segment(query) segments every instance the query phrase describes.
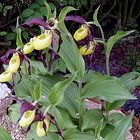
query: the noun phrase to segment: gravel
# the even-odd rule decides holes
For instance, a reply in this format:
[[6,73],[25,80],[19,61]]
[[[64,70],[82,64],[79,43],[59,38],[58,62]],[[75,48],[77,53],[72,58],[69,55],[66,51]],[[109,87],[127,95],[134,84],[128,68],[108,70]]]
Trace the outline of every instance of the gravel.
[[9,118],[8,115],[4,114],[5,115],[1,115],[0,118],[0,127],[4,128],[9,132],[12,137],[13,140],[24,140],[26,135],[26,130],[22,129],[19,125],[12,123]]

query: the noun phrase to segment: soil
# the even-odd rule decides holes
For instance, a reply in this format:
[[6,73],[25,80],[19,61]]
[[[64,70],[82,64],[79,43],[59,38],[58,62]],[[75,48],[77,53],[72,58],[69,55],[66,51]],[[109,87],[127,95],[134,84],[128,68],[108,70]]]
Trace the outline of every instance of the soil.
[[12,123],[9,118],[7,114],[3,114],[5,115],[1,115],[0,118],[0,127],[5,128],[10,134],[11,135],[13,140],[24,140],[26,135],[26,131],[23,129],[17,124]]
[[132,135],[133,133],[134,140],[140,140],[140,125],[139,121],[140,121],[138,118],[134,117],[133,122],[133,123],[131,131]]

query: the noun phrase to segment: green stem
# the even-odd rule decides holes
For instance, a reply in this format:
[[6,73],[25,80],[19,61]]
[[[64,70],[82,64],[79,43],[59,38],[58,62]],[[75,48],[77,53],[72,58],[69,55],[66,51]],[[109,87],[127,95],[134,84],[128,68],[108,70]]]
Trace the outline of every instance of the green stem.
[[106,114],[105,118],[108,122],[109,120],[109,112],[107,106],[107,102],[104,102],[105,116]]
[[[80,100],[79,103],[79,126],[80,128],[82,124],[82,120],[81,120],[83,113],[84,110],[83,105],[83,100]],[[82,84],[81,80],[78,81],[79,93],[79,98],[82,92]]]
[[80,79],[78,82],[78,85],[80,93],[82,92],[82,83]]
[[110,75],[109,62],[109,56],[110,55],[106,54],[106,71],[108,76],[110,76]]
[[[109,62],[109,55],[106,54],[106,71],[108,75],[109,77],[110,75]],[[106,43],[103,30],[101,26],[99,26],[99,27],[101,34],[104,46],[105,48],[105,52],[107,47]]]
[[102,39],[105,47],[106,49],[106,45],[105,38],[103,30],[101,26],[99,26],[99,28],[101,33]]

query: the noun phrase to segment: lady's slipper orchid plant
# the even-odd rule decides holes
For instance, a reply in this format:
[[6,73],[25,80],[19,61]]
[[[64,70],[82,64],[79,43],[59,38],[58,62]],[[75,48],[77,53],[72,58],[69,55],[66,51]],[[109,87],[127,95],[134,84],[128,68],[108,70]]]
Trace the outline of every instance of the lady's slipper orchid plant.
[[[17,52],[13,52],[13,56],[10,60],[8,68],[4,73],[0,75],[0,80],[4,82],[12,79],[12,75],[18,70],[23,59],[29,61],[28,57],[24,54],[28,54],[35,50],[41,50],[38,52],[47,55],[50,53],[49,61],[46,60],[48,65],[55,59],[55,53],[58,53],[59,57],[64,63],[50,74],[44,66],[37,61],[32,63],[31,68],[33,68],[31,75],[28,76],[26,72],[26,64],[21,71],[22,78],[19,83],[14,85],[16,99],[22,104],[20,108],[20,115],[18,123],[21,127],[27,127],[27,133],[29,134],[31,126],[36,133],[38,137],[44,137],[44,139],[59,139],[63,140],[78,139],[88,140],[101,139],[112,139],[111,134],[116,135],[115,140],[117,137],[121,127],[122,135],[119,137],[125,140],[124,135],[128,127],[130,127],[132,115],[127,116],[122,116],[122,120],[111,118],[110,113],[111,110],[116,109],[116,103],[119,101],[131,99],[135,99],[126,88],[121,79],[115,78],[109,75],[105,75],[92,71],[86,71],[85,67],[86,63],[81,55],[85,56],[85,58],[92,58],[94,50],[97,44],[95,39],[92,34],[92,30],[89,22],[87,22],[82,18],[78,16],[72,16],[66,17],[66,21],[71,20],[78,22],[83,26],[74,33],[74,38],[73,38],[67,30],[64,23],[65,16],[67,12],[75,9],[71,7],[65,7],[57,18],[59,19],[49,17],[48,21],[40,19],[32,19],[21,25],[24,27],[33,24],[43,27],[42,34],[30,40],[30,42],[21,46],[21,49]],[[86,98],[93,100],[99,100],[101,108],[88,108],[86,105]],[[111,126],[112,131],[102,135],[110,125]],[[13,81],[15,82],[19,80],[18,75]],[[41,51],[47,49],[50,45],[51,47],[49,51]],[[35,135],[29,135],[33,140]],[[58,50],[62,42],[62,47]],[[75,47],[80,46],[79,50]],[[47,13],[50,14],[51,10]],[[74,39],[77,41],[75,44]],[[56,44],[56,43],[58,43],[58,48]],[[10,54],[8,58],[9,61]],[[61,39],[62,36],[63,42]],[[62,73],[63,68],[64,72]],[[55,11],[53,15],[55,15]]]

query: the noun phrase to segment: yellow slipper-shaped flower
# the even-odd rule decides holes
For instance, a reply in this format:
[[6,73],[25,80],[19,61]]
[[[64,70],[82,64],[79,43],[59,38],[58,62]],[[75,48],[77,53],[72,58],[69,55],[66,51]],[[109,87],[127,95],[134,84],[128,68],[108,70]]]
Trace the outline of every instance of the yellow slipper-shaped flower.
[[14,53],[12,57],[9,62],[9,65],[7,69],[9,72],[14,73],[17,71],[20,66],[20,57],[18,53]]
[[39,137],[41,137],[45,136],[45,135],[48,130],[48,128],[49,124],[47,118],[45,118],[44,121],[46,125],[46,131],[43,126],[43,121],[38,121],[37,125],[36,132]]
[[31,111],[33,110],[31,110],[24,112],[24,113],[21,118],[19,122],[19,125],[22,127],[26,127],[30,125],[34,119],[35,117],[35,110]]
[[34,48],[37,50],[42,50],[49,47],[51,45],[52,41],[52,32],[49,30],[48,30],[43,34],[42,34],[35,39],[34,42]]
[[44,128],[43,127],[43,121],[39,121],[37,124],[37,128],[36,129],[37,136],[41,137],[45,136],[46,132]]
[[6,71],[1,74],[0,75],[0,82],[7,82],[12,80],[12,73],[8,71]]
[[33,41],[37,38],[35,37],[31,39],[30,42],[26,43],[24,46],[23,50],[23,54],[27,54],[31,53],[34,49],[34,45]]
[[83,40],[85,37],[86,39],[86,37],[88,34],[88,26],[85,24],[83,24],[74,34],[74,39],[77,41]]
[[90,46],[87,50],[87,48],[85,44],[84,46],[80,48],[80,51],[81,55],[85,56],[86,55],[92,54],[93,50],[96,45],[96,43],[92,41],[90,41]]

